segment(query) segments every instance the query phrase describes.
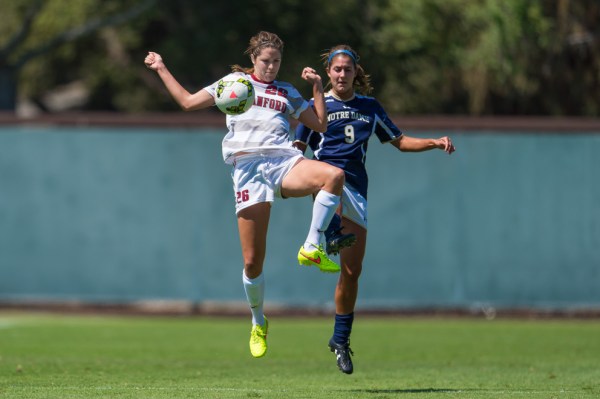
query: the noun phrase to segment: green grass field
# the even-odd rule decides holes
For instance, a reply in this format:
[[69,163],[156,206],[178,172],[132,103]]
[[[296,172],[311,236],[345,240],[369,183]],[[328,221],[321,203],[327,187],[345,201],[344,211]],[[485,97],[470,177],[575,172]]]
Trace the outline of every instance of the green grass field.
[[600,398],[600,321],[554,320],[486,320],[435,318],[387,318],[357,317],[352,342],[354,353],[355,373],[349,376],[338,372],[333,355],[325,347],[331,331],[331,320],[327,318],[270,318],[269,351],[263,359],[252,359],[248,350],[249,318],[77,316],[70,315],[2,313],[0,317],[0,398],[322,398],[332,399],[371,398]]

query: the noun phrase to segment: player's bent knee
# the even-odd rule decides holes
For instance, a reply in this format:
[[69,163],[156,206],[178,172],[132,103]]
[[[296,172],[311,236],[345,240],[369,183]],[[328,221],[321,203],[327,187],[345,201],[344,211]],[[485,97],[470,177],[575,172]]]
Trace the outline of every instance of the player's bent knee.
[[329,173],[330,179],[332,183],[335,187],[340,187],[340,188],[344,185],[345,179],[345,174],[343,170],[339,168],[331,166]]
[[343,270],[342,276],[346,281],[350,282],[357,283],[360,277],[362,270],[362,265],[353,265],[345,264]]
[[359,279],[361,274],[361,270],[352,270],[347,274],[349,279],[353,281],[358,282]]

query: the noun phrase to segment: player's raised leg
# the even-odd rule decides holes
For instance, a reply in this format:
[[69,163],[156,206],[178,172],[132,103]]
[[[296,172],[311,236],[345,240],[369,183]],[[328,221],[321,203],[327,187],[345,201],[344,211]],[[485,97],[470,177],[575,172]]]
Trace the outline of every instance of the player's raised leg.
[[340,268],[338,264],[331,260],[327,255],[322,245],[325,230],[329,224],[340,202],[344,181],[344,174],[341,169],[321,162],[304,159],[298,162],[285,177],[282,186],[282,196],[287,197],[301,197],[317,193],[313,202],[312,217],[310,227],[305,243],[301,247],[298,253],[298,260],[301,265],[315,266],[324,272],[339,272]]

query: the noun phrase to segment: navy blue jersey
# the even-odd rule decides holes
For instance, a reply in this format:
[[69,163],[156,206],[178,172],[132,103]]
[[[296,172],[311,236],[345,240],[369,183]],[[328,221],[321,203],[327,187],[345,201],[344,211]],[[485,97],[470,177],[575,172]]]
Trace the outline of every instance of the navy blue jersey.
[[[325,97],[328,119],[327,132],[323,134],[313,131],[302,124],[297,125],[295,139],[308,145],[313,152],[315,158],[339,167],[345,171],[346,183],[355,189],[367,199],[368,177],[365,165],[368,142],[373,132],[383,144],[396,139],[403,134],[399,128],[394,125],[378,101],[372,97],[357,95],[347,101],[339,100],[328,93]],[[313,106],[313,99],[309,104]]]

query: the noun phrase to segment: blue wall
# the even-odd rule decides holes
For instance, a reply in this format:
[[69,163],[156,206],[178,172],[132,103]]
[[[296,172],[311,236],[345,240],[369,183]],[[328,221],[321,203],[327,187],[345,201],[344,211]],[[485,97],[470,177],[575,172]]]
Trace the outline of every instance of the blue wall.
[[[125,302],[153,299],[208,301],[245,301],[241,281],[242,268],[229,169],[221,160],[222,129],[168,129],[8,126],[0,127],[0,301],[39,300],[77,300],[85,302]],[[417,154],[403,153],[372,139],[367,161],[371,179],[369,202],[369,240],[358,304],[359,308],[383,307],[476,306],[558,308],[600,306],[600,134],[478,131],[474,132],[407,133],[416,136],[452,135],[458,151],[450,157],[439,151]],[[331,306],[336,277],[297,266],[295,255],[306,234],[310,216],[311,198],[276,201],[272,214],[266,264],[267,302],[295,306]]]

